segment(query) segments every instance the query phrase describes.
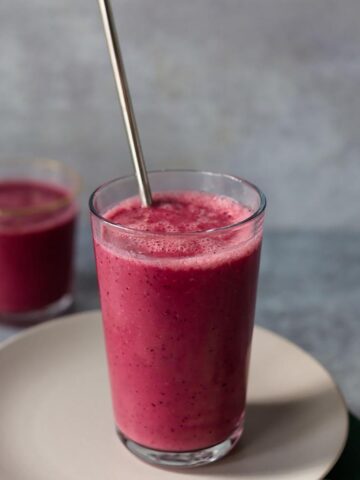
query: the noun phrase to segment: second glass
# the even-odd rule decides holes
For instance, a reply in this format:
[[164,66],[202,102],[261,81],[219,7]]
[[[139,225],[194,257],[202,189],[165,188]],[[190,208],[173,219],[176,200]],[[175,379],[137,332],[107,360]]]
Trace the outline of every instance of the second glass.
[[181,233],[161,232],[153,233],[116,224],[108,214],[125,200],[138,194],[135,177],[119,178],[99,187],[90,199],[94,243],[116,427],[121,440],[135,454],[148,462],[168,466],[194,466],[209,463],[225,455],[238,441],[243,431],[249,358],[253,325],[265,203],[265,197],[256,187],[242,179],[226,175],[191,171],[165,171],[149,173],[153,192],[205,192],[207,199],[227,199],[249,212],[241,221],[220,227]]
[[78,208],[76,198],[79,187],[79,178],[74,171],[62,163],[52,160],[16,160],[0,161],[0,264],[1,268],[0,283],[0,321],[11,323],[36,322],[58,315],[68,309],[72,303],[73,248],[77,213]]

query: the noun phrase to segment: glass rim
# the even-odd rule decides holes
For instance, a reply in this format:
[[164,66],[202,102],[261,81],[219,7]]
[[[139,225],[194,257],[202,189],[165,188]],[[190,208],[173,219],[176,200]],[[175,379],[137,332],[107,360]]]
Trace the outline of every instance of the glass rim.
[[[14,208],[8,207],[4,208],[0,207],[0,218],[5,218],[23,216],[29,216],[41,213],[52,212],[71,204],[74,199],[78,196],[82,188],[82,181],[80,176],[76,170],[59,160],[42,158],[17,158],[13,159],[0,159],[0,168],[3,166],[23,165],[43,167],[45,171],[64,172],[74,180],[74,186],[68,189],[69,194],[66,198],[45,202],[40,206]],[[19,178],[28,178],[20,173]],[[7,180],[11,180],[10,176]],[[0,183],[2,179],[0,176]]]
[[189,232],[151,232],[137,229],[113,222],[108,219],[98,212],[94,204],[95,197],[101,190],[110,185],[117,182],[132,179],[136,182],[136,178],[134,174],[118,177],[102,184],[94,190],[89,199],[89,208],[91,213],[101,221],[127,234],[143,236],[172,237],[182,237],[197,236],[207,234],[211,234],[219,232],[224,232],[249,223],[264,213],[267,203],[265,194],[254,184],[239,176],[217,172],[213,172],[194,169],[160,169],[158,170],[152,170],[148,172],[149,175],[163,173],[188,173],[203,174],[214,177],[224,177],[230,180],[243,183],[252,188],[257,194],[259,198],[259,206],[256,211],[244,219],[224,226],[208,229]]

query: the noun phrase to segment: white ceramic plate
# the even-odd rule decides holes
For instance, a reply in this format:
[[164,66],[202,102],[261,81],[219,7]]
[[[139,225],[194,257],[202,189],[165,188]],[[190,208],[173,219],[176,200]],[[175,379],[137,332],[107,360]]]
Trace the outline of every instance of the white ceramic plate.
[[330,376],[319,363],[289,341],[261,328],[255,328],[250,378],[247,418],[244,437],[233,453],[216,464],[180,473],[162,470],[146,465],[134,457],[121,445],[114,432],[109,395],[99,312],[89,312],[62,319],[33,328],[2,345],[0,351],[0,480],[172,480],[215,479],[272,480],[318,480],[326,474],[341,453],[347,434],[347,413],[342,397]]

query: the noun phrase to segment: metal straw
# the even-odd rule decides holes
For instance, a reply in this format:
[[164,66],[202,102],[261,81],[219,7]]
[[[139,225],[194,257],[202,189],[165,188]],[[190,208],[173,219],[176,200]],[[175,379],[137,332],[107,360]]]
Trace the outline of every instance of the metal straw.
[[127,80],[120,47],[110,0],[98,0],[104,27],[107,43],[112,65],[117,91],[123,115],[128,141],[137,179],[141,201],[144,207],[152,205],[151,189],[149,182],[136,121]]

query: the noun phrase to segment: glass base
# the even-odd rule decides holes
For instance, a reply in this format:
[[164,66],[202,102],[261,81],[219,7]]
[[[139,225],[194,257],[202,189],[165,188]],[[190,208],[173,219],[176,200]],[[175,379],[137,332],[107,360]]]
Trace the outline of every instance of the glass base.
[[56,301],[48,305],[41,309],[26,312],[4,313],[0,313],[0,322],[10,324],[16,325],[33,324],[41,322],[55,317],[69,310],[72,306],[74,302],[73,296],[71,293],[67,293],[60,298]]
[[139,444],[129,439],[117,429],[118,436],[127,449],[136,456],[142,460],[153,465],[165,467],[180,468],[185,468],[196,467],[212,463],[220,459],[229,453],[238,442],[242,435],[243,431],[243,422],[238,428],[229,438],[218,444],[203,449],[186,452],[174,452],[155,450]]

